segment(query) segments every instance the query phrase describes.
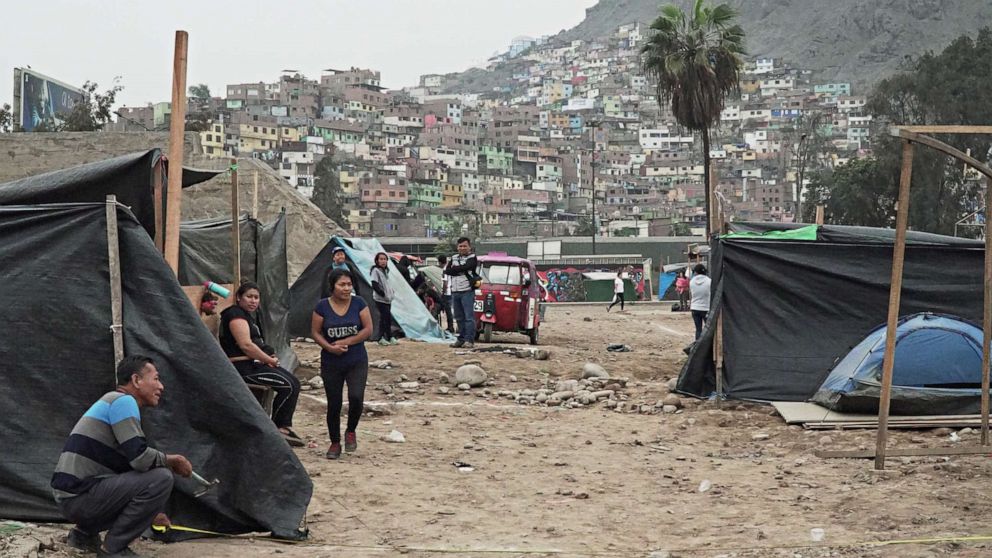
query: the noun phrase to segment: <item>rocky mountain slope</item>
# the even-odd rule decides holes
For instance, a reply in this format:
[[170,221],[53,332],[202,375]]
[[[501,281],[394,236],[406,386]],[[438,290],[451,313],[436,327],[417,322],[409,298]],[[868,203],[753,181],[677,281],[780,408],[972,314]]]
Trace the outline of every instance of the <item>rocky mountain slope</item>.
[[[897,71],[906,59],[930,50],[939,51],[961,34],[975,34],[981,27],[992,24],[992,1],[982,0],[725,0],[739,10],[739,19],[747,34],[747,49],[752,56],[768,56],[785,59],[791,66],[815,70],[817,80],[850,81],[860,90]],[[591,39],[608,35],[621,25],[637,21],[649,24],[658,14],[661,0],[602,0],[587,10],[585,21],[558,35],[557,40]],[[691,4],[691,0],[672,0],[683,7]],[[487,81],[475,76],[475,81]]]

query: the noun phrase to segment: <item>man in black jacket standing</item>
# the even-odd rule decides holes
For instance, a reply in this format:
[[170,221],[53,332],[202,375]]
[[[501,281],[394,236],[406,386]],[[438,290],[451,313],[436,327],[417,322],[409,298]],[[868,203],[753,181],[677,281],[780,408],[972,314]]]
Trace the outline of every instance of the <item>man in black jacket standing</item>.
[[449,265],[445,268],[444,273],[450,277],[451,295],[455,318],[458,323],[458,340],[450,346],[457,348],[464,347],[469,348],[474,347],[475,333],[476,329],[474,309],[475,287],[473,283],[478,277],[477,273],[478,261],[472,250],[470,240],[466,237],[460,237],[457,242],[458,253],[452,257]]

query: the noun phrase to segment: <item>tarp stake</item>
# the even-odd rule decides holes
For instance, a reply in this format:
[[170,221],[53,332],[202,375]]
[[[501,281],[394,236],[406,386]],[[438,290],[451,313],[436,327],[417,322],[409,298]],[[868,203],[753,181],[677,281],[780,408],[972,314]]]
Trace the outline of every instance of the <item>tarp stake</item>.
[[110,279],[112,321],[110,328],[113,336],[114,354],[115,385],[117,385],[116,371],[117,365],[124,357],[122,318],[122,297],[117,212],[117,201],[115,195],[107,195],[106,200],[106,223],[108,254],[108,263]]

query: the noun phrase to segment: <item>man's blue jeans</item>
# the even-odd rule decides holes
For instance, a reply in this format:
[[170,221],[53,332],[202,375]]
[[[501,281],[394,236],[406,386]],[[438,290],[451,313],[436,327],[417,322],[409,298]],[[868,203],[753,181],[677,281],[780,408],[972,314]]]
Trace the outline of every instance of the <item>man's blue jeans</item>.
[[467,342],[474,342],[476,328],[474,310],[475,290],[467,290],[469,291],[455,292],[452,293],[452,300],[455,317],[459,327],[458,334],[458,339]]

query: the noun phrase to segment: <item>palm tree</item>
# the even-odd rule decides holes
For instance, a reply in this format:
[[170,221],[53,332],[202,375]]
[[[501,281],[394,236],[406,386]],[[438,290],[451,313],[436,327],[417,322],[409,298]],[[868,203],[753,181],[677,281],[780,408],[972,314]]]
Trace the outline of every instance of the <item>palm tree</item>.
[[682,126],[701,133],[703,142],[705,198],[705,209],[708,220],[710,215],[710,143],[709,128],[718,123],[727,95],[739,93],[739,78],[744,52],[744,31],[734,21],[737,14],[729,5],[705,6],[703,0],[696,0],[691,15],[674,5],[662,6],[661,14],[651,25],[653,33],[641,49],[642,63],[646,72],[657,80],[656,92],[659,104],[669,101],[676,121]]

